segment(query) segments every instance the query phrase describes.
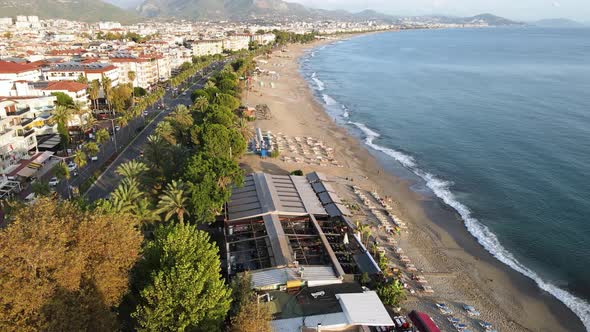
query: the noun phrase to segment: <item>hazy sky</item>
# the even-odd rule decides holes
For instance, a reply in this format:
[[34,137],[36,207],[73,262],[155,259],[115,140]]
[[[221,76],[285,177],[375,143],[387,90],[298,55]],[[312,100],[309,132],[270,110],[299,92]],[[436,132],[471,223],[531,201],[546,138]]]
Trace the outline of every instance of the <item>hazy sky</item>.
[[297,2],[312,7],[330,9],[344,9],[352,11],[359,11],[365,9],[373,9],[395,15],[411,15],[440,14],[460,16],[469,16],[482,13],[491,13],[513,19],[524,20],[534,20],[544,18],[568,18],[586,22],[590,22],[590,0],[286,0],[292,2]]

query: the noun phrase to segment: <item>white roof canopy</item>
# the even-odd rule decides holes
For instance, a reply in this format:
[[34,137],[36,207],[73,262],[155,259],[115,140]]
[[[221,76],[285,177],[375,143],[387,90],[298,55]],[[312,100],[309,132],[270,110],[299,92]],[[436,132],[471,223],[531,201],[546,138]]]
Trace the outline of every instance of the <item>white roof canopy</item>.
[[342,309],[348,320],[349,324],[353,325],[376,326],[394,326],[394,323],[391,318],[376,292],[372,291],[368,291],[363,293],[340,294],[336,294],[336,298],[339,299]]

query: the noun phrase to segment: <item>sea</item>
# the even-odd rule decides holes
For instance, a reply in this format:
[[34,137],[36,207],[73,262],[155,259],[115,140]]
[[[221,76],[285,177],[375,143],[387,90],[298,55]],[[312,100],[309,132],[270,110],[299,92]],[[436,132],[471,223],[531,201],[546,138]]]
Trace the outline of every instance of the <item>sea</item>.
[[459,213],[466,228],[489,253],[508,266],[534,280],[538,286],[566,304],[590,330],[590,29],[558,29],[519,27],[505,28],[431,30],[410,30],[361,36],[315,48],[300,59],[300,70],[329,114],[365,143],[385,163],[411,174],[415,181],[414,190],[437,196],[439,200]]

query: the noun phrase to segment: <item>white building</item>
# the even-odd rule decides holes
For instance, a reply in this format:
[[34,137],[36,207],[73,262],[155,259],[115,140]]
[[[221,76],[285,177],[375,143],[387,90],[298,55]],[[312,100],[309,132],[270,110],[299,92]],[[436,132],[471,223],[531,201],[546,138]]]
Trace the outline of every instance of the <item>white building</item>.
[[220,54],[223,52],[224,46],[224,42],[221,40],[198,40],[192,42],[192,51],[194,56],[202,56]]
[[118,22],[99,22],[98,26],[100,30],[106,30],[117,29],[121,29],[122,25]]
[[119,73],[119,82],[125,84],[130,82],[128,78],[128,72],[135,72],[135,79],[133,82],[133,87],[141,87],[145,89],[152,87],[161,80],[167,80],[170,76],[170,62],[167,58],[160,56],[146,57],[148,56],[136,57],[127,57],[113,57],[108,60],[117,68]]
[[237,51],[245,49],[248,49],[250,41],[250,35],[232,35],[223,40],[223,48],[226,50],[233,51]]
[[275,34],[270,33],[267,33],[263,34],[257,34],[251,35],[251,40],[252,42],[256,42],[261,45],[266,45],[274,42],[276,38]]
[[0,20],[0,26],[9,26],[13,25],[13,21],[11,17],[1,17]]
[[18,103],[8,99],[0,99],[0,172],[4,175],[16,168],[20,161],[28,157],[31,150],[36,151],[37,145],[36,136],[34,130],[25,130],[22,124],[23,122],[22,117],[30,111],[30,107],[18,108]]
[[119,84],[119,69],[111,64],[100,63],[96,62],[88,63],[81,63],[69,62],[67,63],[61,63],[53,65],[52,67],[44,72],[45,78],[48,81],[59,81],[68,80],[75,81],[82,75],[90,82],[97,79],[101,83],[105,77],[110,79],[113,87]]
[[41,72],[37,66],[29,64],[25,64],[5,61],[0,61],[0,80],[17,81],[17,80],[28,81],[38,81],[41,76]]

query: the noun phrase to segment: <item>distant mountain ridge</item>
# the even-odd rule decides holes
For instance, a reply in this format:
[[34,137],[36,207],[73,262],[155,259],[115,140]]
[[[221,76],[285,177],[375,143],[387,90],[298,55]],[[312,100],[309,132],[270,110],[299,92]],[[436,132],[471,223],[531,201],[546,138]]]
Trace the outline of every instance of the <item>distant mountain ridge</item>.
[[569,27],[583,27],[587,26],[579,22],[573,20],[561,18],[557,18],[555,19],[546,19],[533,22],[531,24],[535,26],[542,27],[557,27],[555,28],[562,27],[564,28]]
[[131,22],[139,18],[136,13],[124,10],[118,7],[100,0],[0,0],[0,17],[8,17],[20,15],[34,15],[43,18],[59,18],[84,21],[118,21],[124,23]]

